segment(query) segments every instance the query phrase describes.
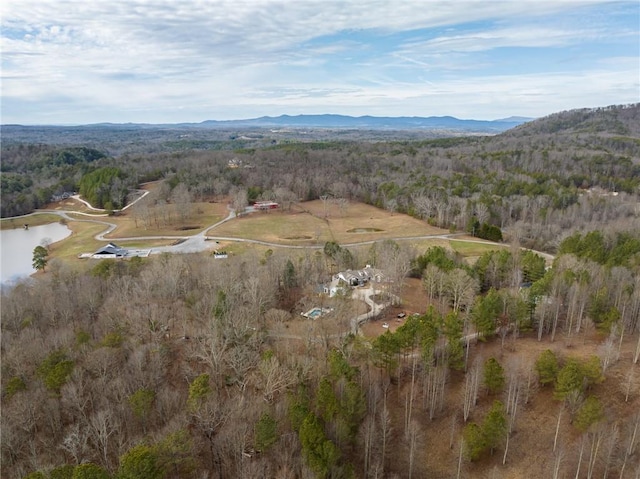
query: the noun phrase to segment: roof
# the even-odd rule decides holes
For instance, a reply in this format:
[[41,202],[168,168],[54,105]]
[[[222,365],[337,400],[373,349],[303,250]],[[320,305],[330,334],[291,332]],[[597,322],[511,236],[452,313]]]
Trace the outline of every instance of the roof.
[[107,254],[119,256],[126,256],[127,250],[118,246],[114,243],[108,243],[108,244],[98,249],[94,254],[97,255],[105,255]]

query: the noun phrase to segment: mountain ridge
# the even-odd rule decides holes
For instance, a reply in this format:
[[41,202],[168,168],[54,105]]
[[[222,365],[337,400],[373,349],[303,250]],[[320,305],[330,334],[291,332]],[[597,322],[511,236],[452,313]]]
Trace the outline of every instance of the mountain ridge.
[[308,114],[286,115],[275,116],[265,116],[257,118],[240,120],[208,120],[198,123],[183,123],[179,126],[208,127],[226,127],[230,126],[261,127],[321,128],[334,129],[381,129],[390,130],[435,129],[445,129],[492,132],[498,133],[514,127],[532,119],[533,118],[515,117],[498,120],[459,119],[452,116],[433,116],[425,117],[413,116],[383,117],[367,115],[359,116],[332,114],[306,115]]
[[198,129],[237,128],[283,128],[302,129],[306,128],[346,130],[448,130],[458,132],[483,133],[490,133],[497,134],[520,125],[534,119],[525,117],[512,117],[495,120],[460,119],[449,115],[424,117],[416,116],[402,116],[394,117],[366,115],[362,116],[355,116],[335,114],[304,114],[294,115],[285,114],[277,116],[265,116],[254,118],[231,120],[206,120],[199,122],[159,123],[144,123],[126,122],[122,123],[106,122],[79,125],[1,125],[5,127],[53,127],[76,128],[123,128],[127,129],[170,128],[194,128]]

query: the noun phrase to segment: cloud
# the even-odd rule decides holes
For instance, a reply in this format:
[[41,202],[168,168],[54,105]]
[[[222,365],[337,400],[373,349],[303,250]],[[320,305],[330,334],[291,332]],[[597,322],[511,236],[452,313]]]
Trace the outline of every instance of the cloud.
[[[82,1],[6,0],[0,4],[2,28],[2,118],[26,122],[39,112],[29,106],[40,103],[42,112],[56,111],[79,119],[98,114],[92,121],[115,120],[124,112],[138,112],[121,120],[170,121],[179,111],[182,120],[241,117],[246,112],[274,113],[267,109],[305,108],[355,110],[392,110],[398,113],[415,109],[414,100],[427,98],[435,106],[438,94],[455,106],[461,103],[446,95],[463,95],[488,78],[503,78],[496,72],[492,77],[488,70],[509,61],[489,53],[500,48],[580,48],[593,40],[634,42],[619,35],[638,34],[631,21],[620,27],[621,16],[608,18],[617,12],[638,12],[635,2],[553,1],[394,2],[386,0],[346,1],[222,0],[210,1],[110,0]],[[599,61],[610,54],[594,58],[600,71],[627,75],[629,69],[614,61]],[[594,66],[578,65],[566,75],[587,78]],[[628,91],[637,75],[621,79],[627,88],[608,80],[618,93]],[[516,71],[509,82],[503,80],[503,87],[517,88]],[[545,81],[547,92],[566,90]],[[476,102],[468,95],[471,105],[486,106],[485,99]],[[614,57],[625,57],[629,52],[618,52]],[[544,77],[545,71],[527,71]],[[20,109],[21,101],[30,108]]]

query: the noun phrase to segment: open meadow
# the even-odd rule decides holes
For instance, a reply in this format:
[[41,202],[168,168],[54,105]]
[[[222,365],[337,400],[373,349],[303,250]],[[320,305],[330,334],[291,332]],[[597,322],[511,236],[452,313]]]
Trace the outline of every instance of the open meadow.
[[393,213],[362,203],[349,203],[346,207],[340,208],[333,204],[327,206],[326,217],[324,206],[321,200],[295,204],[290,211],[272,210],[248,214],[220,226],[209,232],[210,236],[246,238],[275,243],[303,245],[321,245],[328,241],[333,241],[343,245],[355,244],[393,238],[407,238],[448,234],[447,230],[433,227],[421,220],[402,214]]

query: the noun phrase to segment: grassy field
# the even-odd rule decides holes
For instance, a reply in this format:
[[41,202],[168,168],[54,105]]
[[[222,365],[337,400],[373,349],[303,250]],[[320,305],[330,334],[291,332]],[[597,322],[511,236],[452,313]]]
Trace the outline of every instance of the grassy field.
[[144,228],[144,223],[138,219],[137,225],[132,213],[128,211],[118,216],[109,217],[107,221],[118,225],[115,231],[107,237],[115,239],[127,237],[146,236],[192,236],[223,219],[227,215],[226,205],[215,203],[194,203],[194,209],[195,213],[187,220],[183,223],[176,221],[170,225],[157,227],[153,224],[147,229]]
[[[447,230],[433,227],[422,221],[403,214],[392,213],[361,203],[352,203],[342,208],[333,203],[328,203],[325,217],[325,207],[321,200],[297,204],[289,211],[273,211],[253,213],[234,219],[208,231],[209,236],[253,239],[281,245],[312,246],[321,247],[326,241],[335,241],[343,245],[352,245],[353,251],[368,250],[369,245],[355,246],[356,243],[383,240],[389,238],[411,238],[404,241],[420,253],[435,245],[451,248],[466,257],[477,257],[486,251],[498,248],[500,246],[474,242],[436,238],[415,238],[423,236],[449,234]],[[94,220],[117,224],[117,229],[107,237],[117,243],[120,238],[154,236],[190,236],[223,219],[228,212],[226,203],[196,203],[193,208],[197,213],[183,226],[177,224],[171,227],[144,230],[141,220],[137,226],[132,214],[128,211],[119,216],[97,217]],[[105,225],[85,222],[89,217],[71,213],[73,217],[83,221],[70,221],[69,226],[74,233],[67,239],[52,246],[52,258],[75,261],[79,253],[92,252],[105,243],[94,239],[95,235],[105,230]],[[261,256],[270,247],[246,243],[224,242],[217,248],[235,255],[245,254],[251,251]],[[143,249],[172,244],[170,240],[149,240],[120,241],[123,247]],[[29,225],[43,224],[60,221],[60,216],[51,214],[29,216]],[[20,227],[26,222],[23,218],[2,220],[2,228]],[[57,205],[65,209],[69,200]],[[190,226],[194,229],[180,229],[184,226]]]
[[50,257],[66,261],[73,260],[77,260],[77,256],[81,253],[92,252],[105,243],[94,240],[94,236],[104,230],[104,226],[90,223],[70,222],[68,225],[72,232],[71,236],[62,241],[53,244],[50,248]]
[[9,229],[22,228],[24,224],[28,224],[30,226],[38,226],[46,224],[55,223],[59,222],[62,218],[60,216],[53,214],[37,214],[26,217],[12,218],[5,218],[0,221],[0,229],[4,230]]
[[282,244],[313,245],[323,244],[328,241],[335,241],[341,244],[349,244],[368,241],[374,241],[396,237],[400,238],[432,235],[449,233],[448,231],[433,227],[424,222],[406,215],[392,213],[361,203],[351,203],[344,209],[340,210],[334,205],[328,206],[325,219],[323,201],[317,200],[296,205],[290,212],[276,211],[253,213],[224,224],[210,231],[208,235],[246,238]]
[[[112,216],[95,216],[95,221],[103,221],[117,225],[116,231],[106,237],[115,240],[119,238],[151,236],[191,236],[216,223],[225,217],[228,211],[225,204],[219,203],[194,203],[194,213],[191,218],[183,223],[176,221],[170,225],[157,227],[153,224],[147,229],[144,228],[144,222],[140,220],[136,223],[132,213],[128,210],[121,214]],[[80,220],[91,220],[91,217],[84,215],[70,213],[71,216]]]
[[209,231],[208,236],[218,236],[244,238],[284,244],[315,244],[319,242],[323,243],[332,239],[326,224],[321,220],[303,212],[294,212],[286,213],[279,211],[270,211],[249,214],[226,223]]
[[451,240],[450,243],[452,249],[462,255],[466,257],[473,256],[480,256],[488,251],[491,251],[501,249],[505,247],[504,245],[483,243],[471,240],[467,241]]

